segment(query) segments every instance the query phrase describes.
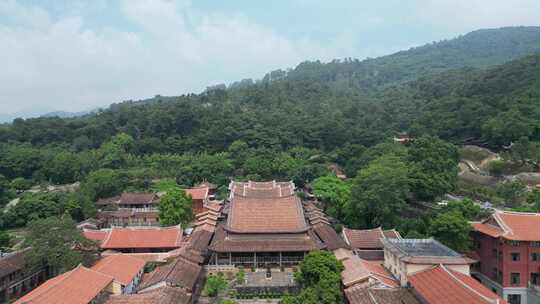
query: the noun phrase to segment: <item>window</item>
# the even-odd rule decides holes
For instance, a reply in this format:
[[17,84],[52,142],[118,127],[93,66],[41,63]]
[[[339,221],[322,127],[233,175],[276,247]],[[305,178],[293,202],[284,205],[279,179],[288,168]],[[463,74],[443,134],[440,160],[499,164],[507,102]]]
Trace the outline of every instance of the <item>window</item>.
[[530,246],[533,247],[540,247],[540,241],[532,241],[531,243],[530,241]]
[[519,285],[520,283],[520,273],[511,273],[510,280],[512,285]]
[[536,262],[540,261],[540,253],[531,253],[531,259],[532,261],[536,261]]
[[493,268],[492,269],[492,275],[493,279],[497,280],[498,273],[498,269],[495,267]]
[[540,273],[531,273],[531,283],[534,285],[540,285]]
[[497,256],[497,249],[493,248],[495,249],[492,249],[492,257],[496,258]]
[[520,242],[518,241],[509,241],[509,244],[512,246],[516,247],[520,245]]
[[508,294],[508,303],[511,304],[521,304],[521,295],[514,294],[510,294],[509,296]]
[[511,253],[511,260],[514,261],[519,261],[520,259],[520,253]]

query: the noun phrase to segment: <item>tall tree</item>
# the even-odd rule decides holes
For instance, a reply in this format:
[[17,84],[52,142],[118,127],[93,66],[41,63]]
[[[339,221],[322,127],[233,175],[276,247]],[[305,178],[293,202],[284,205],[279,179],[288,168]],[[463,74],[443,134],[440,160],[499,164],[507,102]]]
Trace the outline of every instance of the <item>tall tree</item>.
[[317,178],[313,181],[312,185],[314,193],[324,204],[328,214],[335,218],[340,219],[343,217],[343,211],[351,196],[351,186],[347,182],[343,181],[335,176],[330,175]]
[[404,207],[409,191],[409,171],[406,164],[397,155],[391,154],[381,157],[371,162],[367,168],[360,170],[358,174],[352,182],[351,199],[347,205],[345,213],[347,221],[350,226],[364,228],[371,228],[381,226],[393,227],[397,222],[400,211]]
[[190,196],[186,192],[178,188],[174,188],[176,189],[169,190],[166,194],[161,197],[159,207],[159,214],[160,224],[163,226],[172,226],[180,224],[185,227],[193,219],[192,208],[192,200]]
[[459,211],[455,210],[453,211],[439,213],[432,221],[430,225],[430,234],[447,246],[459,252],[466,252],[470,246],[470,238],[471,226],[466,218]]
[[68,215],[58,217],[51,217],[32,221],[28,226],[28,234],[23,244],[31,249],[28,255],[30,264],[41,265],[44,263],[59,272],[64,272],[73,268],[81,263],[87,266],[91,265],[96,256],[98,245],[94,242],[85,238],[80,230],[76,228],[75,223]]
[[307,254],[300,266],[300,271],[295,275],[295,279],[302,288],[299,294],[295,296],[286,296],[281,303],[285,304],[329,304],[342,303],[341,277],[340,275],[344,268],[341,262],[337,260],[333,253],[326,251],[314,251]]
[[457,174],[458,172],[459,154],[457,148],[453,145],[431,136],[423,136],[414,140],[409,149],[408,158],[411,168],[410,174],[411,184],[411,191],[421,199],[426,199],[430,200],[455,189],[458,178]]

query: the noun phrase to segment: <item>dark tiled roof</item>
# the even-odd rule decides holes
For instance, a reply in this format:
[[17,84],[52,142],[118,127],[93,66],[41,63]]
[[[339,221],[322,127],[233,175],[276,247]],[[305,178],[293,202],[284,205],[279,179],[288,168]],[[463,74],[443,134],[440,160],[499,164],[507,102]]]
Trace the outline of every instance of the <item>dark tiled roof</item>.
[[416,263],[425,264],[470,264],[475,261],[456,252],[437,241],[433,239],[383,239],[383,243],[386,251],[386,249],[391,251],[404,261],[414,264]]
[[401,288],[369,288],[361,285],[358,285],[345,289],[345,295],[350,304],[421,304],[407,289]]
[[10,253],[0,258],[0,278],[8,275],[17,271],[24,269],[26,264],[25,261],[25,255],[28,250],[27,248],[26,250],[14,252],[15,253]]
[[350,248],[345,242],[336,232],[332,227],[326,224],[321,223],[314,226],[313,225],[313,229],[315,233],[322,241],[325,245],[327,250],[334,250],[340,248]]
[[105,304],[186,304],[191,303],[191,295],[181,288],[169,287],[164,287],[144,293],[133,294],[127,295],[114,295],[110,297]]
[[157,201],[158,198],[156,194],[152,193],[122,193],[121,197],[120,198],[120,204],[149,204],[155,201]]
[[379,227],[374,229],[359,230],[344,228],[343,233],[346,239],[351,246],[356,249],[382,249],[383,245],[380,239],[384,238],[383,230]]
[[179,287],[183,288],[189,291],[193,291],[202,268],[201,266],[182,257],[178,257],[166,265],[157,267],[150,277],[141,283],[140,290],[142,290],[162,282],[165,282],[168,286]]
[[195,229],[191,236],[190,241],[188,246],[192,249],[199,251],[202,254],[206,254],[209,245],[213,235],[214,235],[214,232],[206,229]]
[[265,234],[254,234],[250,235],[230,234],[223,229],[223,225],[218,225],[212,242],[209,248],[214,251],[219,252],[268,252],[289,251],[293,252],[304,251],[309,251],[324,248],[323,244],[318,243],[316,239],[308,232],[306,233],[273,235]]

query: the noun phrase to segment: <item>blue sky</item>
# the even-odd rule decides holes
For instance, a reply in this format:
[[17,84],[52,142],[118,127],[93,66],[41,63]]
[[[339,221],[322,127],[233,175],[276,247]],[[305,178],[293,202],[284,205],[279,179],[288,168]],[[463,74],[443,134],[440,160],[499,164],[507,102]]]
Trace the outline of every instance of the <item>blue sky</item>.
[[347,57],[360,58],[375,57],[442,39],[448,39],[475,29],[517,25],[539,25],[540,0],[381,0],[377,1],[355,0],[328,1],[300,0],[249,1],[245,0],[176,0],[121,0],[117,1],[97,0],[0,0],[0,114],[45,112],[55,110],[80,111],[124,100],[150,97],[156,94],[175,95],[191,92],[199,92],[209,85],[227,83],[245,78],[261,78],[265,73],[274,69],[292,67],[305,60],[328,60]]

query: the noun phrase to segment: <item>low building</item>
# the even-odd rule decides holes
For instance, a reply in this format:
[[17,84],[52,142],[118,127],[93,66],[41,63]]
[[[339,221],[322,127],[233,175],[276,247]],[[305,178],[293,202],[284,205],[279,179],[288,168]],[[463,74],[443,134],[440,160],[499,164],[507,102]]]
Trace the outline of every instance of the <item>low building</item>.
[[484,304],[503,304],[508,303],[495,293],[488,289],[475,279],[461,272],[453,270],[446,266],[441,264],[417,272],[409,275],[408,280],[413,293],[422,303],[429,304],[461,304],[465,303]]
[[27,249],[10,253],[3,253],[0,258],[0,302],[7,302],[20,296],[30,291],[40,284],[46,279],[48,275],[46,267],[29,267],[26,261]]
[[472,236],[474,241],[475,253],[480,261],[473,269],[473,275],[477,277],[489,288],[495,291],[511,304],[540,303],[540,229],[540,213],[525,213],[502,211],[498,210],[486,220],[472,224],[473,228]]
[[415,297],[406,289],[401,287],[398,281],[379,263],[371,261],[367,261],[360,258],[351,251],[343,248],[334,251],[335,257],[343,263],[344,269],[341,274],[342,281],[344,288],[344,294],[349,304],[377,304],[381,303],[390,304],[419,304]]
[[80,304],[101,303],[106,300],[112,291],[112,285],[114,278],[80,265],[74,269],[48,280],[38,287],[15,302],[15,304],[49,304],[54,303],[63,304]]
[[146,278],[144,279],[139,288],[139,292],[149,292],[160,288],[169,287],[174,287],[183,289],[186,293],[191,294],[196,291],[202,269],[200,265],[181,256],[164,265],[159,266]]
[[155,253],[166,252],[182,247],[182,242],[183,232],[180,226],[174,226],[170,227],[138,227],[116,228],[97,230],[84,230],[83,234],[88,238],[100,242],[101,249],[106,250],[111,250],[124,253]]
[[379,228],[360,230],[344,228],[342,232],[342,236],[346,243],[352,248],[354,253],[363,259],[368,260],[376,260],[380,261],[384,260],[384,252],[382,240],[388,238],[397,239],[401,239],[401,235],[395,230],[383,230],[380,226]]
[[122,196],[99,200],[96,204],[98,209],[97,218],[102,227],[108,228],[109,227],[147,226],[159,226],[159,196],[154,193],[122,193]]
[[470,265],[475,261],[456,252],[433,239],[383,239],[384,253],[384,265],[400,282],[401,286],[407,286],[408,280],[408,276],[419,271],[427,269],[440,264],[445,265],[447,268],[465,275],[470,275]]
[[91,269],[110,276],[114,278],[112,285],[112,294],[130,294],[135,292],[141,280],[146,262],[144,260],[123,254],[113,255],[107,256],[98,261]]

